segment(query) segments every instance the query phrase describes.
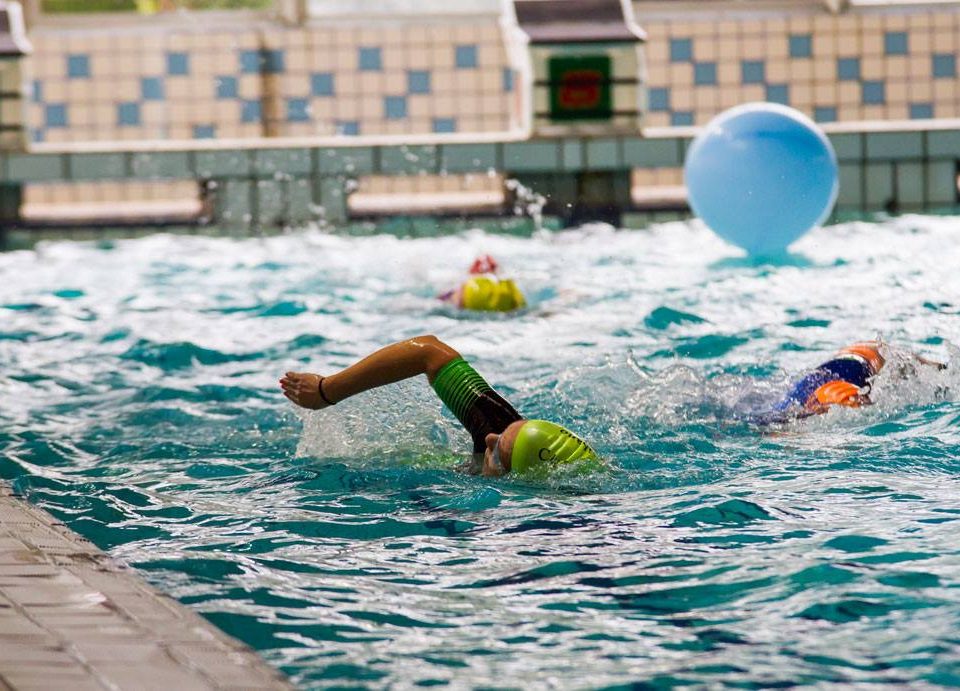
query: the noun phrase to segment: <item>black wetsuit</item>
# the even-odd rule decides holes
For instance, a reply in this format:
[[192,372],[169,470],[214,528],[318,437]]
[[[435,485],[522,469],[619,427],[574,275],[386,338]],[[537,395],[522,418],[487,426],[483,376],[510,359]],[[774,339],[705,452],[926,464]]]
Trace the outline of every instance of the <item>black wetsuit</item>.
[[489,434],[501,434],[510,424],[524,418],[499,394],[460,356],[444,365],[433,380],[432,385],[439,397],[469,432],[473,440],[473,453],[483,453],[486,447],[485,437]]

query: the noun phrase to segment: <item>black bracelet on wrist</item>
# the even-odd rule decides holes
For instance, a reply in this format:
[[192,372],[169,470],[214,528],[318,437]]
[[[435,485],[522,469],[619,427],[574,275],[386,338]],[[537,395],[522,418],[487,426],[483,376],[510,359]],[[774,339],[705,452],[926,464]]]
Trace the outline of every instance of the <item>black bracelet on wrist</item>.
[[318,391],[319,395],[324,402],[329,406],[335,405],[334,402],[330,401],[324,393],[323,388],[323,382],[325,379],[325,377],[321,377],[318,384]]

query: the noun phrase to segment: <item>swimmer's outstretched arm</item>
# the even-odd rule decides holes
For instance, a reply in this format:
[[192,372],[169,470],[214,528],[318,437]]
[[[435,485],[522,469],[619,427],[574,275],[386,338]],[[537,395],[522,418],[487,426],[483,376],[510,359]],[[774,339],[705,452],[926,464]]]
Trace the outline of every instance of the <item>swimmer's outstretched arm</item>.
[[938,370],[944,370],[948,368],[947,364],[938,361],[934,361],[926,358],[919,355],[914,354],[914,358],[922,364],[927,366],[932,367]]
[[297,405],[312,409],[322,409],[361,392],[422,374],[426,374],[430,383],[444,365],[459,356],[458,352],[432,335],[424,335],[395,343],[380,349],[356,363],[337,373],[325,377],[320,375],[309,373],[287,372],[279,381],[284,395]]

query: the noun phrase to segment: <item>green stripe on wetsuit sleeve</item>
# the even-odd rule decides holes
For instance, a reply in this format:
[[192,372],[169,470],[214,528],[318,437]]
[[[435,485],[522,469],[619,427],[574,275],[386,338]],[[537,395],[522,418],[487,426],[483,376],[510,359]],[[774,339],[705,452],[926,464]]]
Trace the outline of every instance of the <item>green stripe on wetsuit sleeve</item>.
[[461,357],[457,357],[443,366],[434,379],[432,386],[441,400],[461,422],[465,424],[466,414],[484,393],[492,391],[492,387]]

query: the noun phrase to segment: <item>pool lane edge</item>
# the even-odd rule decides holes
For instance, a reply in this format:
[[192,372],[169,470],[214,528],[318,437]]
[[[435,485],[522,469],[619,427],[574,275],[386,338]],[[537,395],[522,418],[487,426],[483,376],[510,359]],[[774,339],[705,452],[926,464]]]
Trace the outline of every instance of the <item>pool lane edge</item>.
[[154,588],[44,511],[15,496],[8,484],[0,479],[0,688],[143,689],[293,689],[280,672],[266,664],[252,649],[221,631],[201,616]]

